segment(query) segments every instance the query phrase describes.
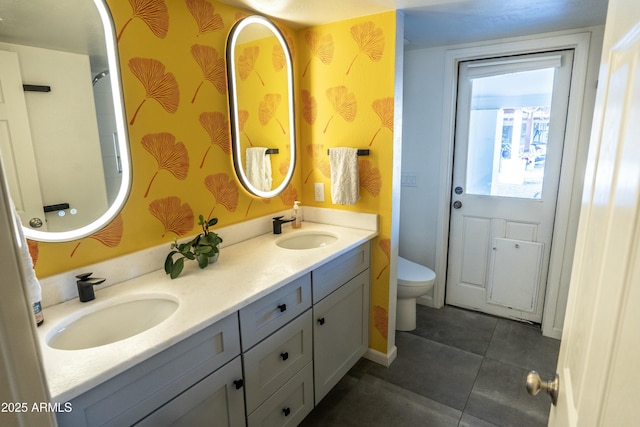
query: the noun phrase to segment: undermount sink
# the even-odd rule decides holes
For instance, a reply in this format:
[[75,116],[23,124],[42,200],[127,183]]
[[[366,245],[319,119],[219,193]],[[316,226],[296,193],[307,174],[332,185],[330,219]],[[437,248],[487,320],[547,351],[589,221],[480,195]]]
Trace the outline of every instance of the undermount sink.
[[288,235],[281,238],[276,241],[276,245],[282,248],[298,250],[311,249],[324,247],[333,243],[339,238],[335,235],[330,233],[319,231],[312,231],[308,232],[296,232],[292,235]]
[[108,344],[128,338],[143,332],[159,324],[171,316],[178,308],[178,302],[170,297],[152,295],[154,296],[136,296],[135,299],[125,300],[119,299],[112,304],[97,306],[80,317],[63,321],[53,329],[52,335],[47,339],[47,344],[52,348],[64,350],[76,350],[96,347]]

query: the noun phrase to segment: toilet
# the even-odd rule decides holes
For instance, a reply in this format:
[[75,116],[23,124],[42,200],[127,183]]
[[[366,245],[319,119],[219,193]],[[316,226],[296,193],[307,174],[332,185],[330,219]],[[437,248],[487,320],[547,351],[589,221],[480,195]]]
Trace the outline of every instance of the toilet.
[[435,281],[436,275],[432,270],[424,266],[398,256],[398,275],[397,298],[396,325],[396,330],[403,331],[411,331],[416,329],[416,299],[424,295],[432,289]]

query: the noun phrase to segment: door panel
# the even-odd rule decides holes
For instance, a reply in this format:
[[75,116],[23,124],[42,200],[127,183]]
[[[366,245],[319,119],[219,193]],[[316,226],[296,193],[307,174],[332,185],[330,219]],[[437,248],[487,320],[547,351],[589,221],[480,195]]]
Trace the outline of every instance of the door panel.
[[6,171],[10,194],[23,224],[29,224],[30,219],[37,218],[41,220],[42,224],[40,231],[46,231],[46,225],[40,186],[33,148],[26,105],[22,85],[22,81],[17,53],[12,52],[0,51],[0,150]]
[[484,288],[485,284],[486,271],[487,247],[484,243],[489,238],[491,229],[491,220],[484,218],[476,218],[470,217],[464,219],[464,227],[462,245],[463,256],[462,259],[462,271],[461,278],[463,282],[469,285],[475,285]]
[[557,407],[552,407],[549,426],[640,426],[640,408],[638,404],[637,385],[640,381],[640,371],[637,366],[640,355],[640,342],[638,335],[640,296],[640,157],[640,120],[640,11],[636,0],[610,0],[604,38],[603,52],[585,181],[575,255],[557,371],[561,377]]
[[[501,316],[541,322],[562,157],[573,56],[573,50],[466,62],[460,65],[454,158],[453,207],[451,211],[446,298],[446,303],[474,309]],[[528,252],[524,248],[535,248],[530,256],[522,257],[521,266],[527,266],[527,275],[515,275],[508,281],[500,282],[499,292],[493,298],[487,291],[492,282],[500,279],[513,260],[511,256],[496,255],[496,239],[515,239],[537,245],[522,244],[520,253]]]
[[535,301],[540,281],[539,276],[541,269],[543,250],[543,244],[512,239],[496,238],[494,241],[492,261],[488,286],[489,295],[487,299],[489,303],[531,312],[535,307]]

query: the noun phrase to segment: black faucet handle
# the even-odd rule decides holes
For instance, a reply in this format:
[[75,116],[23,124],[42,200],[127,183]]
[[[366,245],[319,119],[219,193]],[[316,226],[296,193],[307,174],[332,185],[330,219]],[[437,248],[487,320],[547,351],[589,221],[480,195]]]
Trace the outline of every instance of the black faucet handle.
[[274,221],[278,221],[283,220],[281,219],[285,217],[283,216],[278,216],[273,218]]
[[84,281],[88,279],[93,273],[92,272],[88,272],[86,273],[82,273],[75,276],[75,277],[81,281]]
[[91,277],[92,273],[81,273],[83,274],[76,275],[77,281],[78,297],[79,295],[80,302],[87,302],[95,299],[95,296],[93,286],[103,283],[106,279],[103,278]]

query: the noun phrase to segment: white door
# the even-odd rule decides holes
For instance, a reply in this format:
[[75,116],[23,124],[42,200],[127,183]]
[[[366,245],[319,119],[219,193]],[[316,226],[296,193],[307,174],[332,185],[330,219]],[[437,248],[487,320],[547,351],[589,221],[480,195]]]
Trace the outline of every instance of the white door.
[[38,218],[42,226],[38,229],[46,232],[46,226],[38,174],[31,136],[17,53],[12,52],[0,51],[0,154],[4,163],[11,196],[23,224],[28,224],[32,218]]
[[573,50],[551,52],[464,62],[460,63],[454,158],[453,188],[450,227],[446,303],[505,317],[541,322],[563,149],[573,58]]
[[549,425],[558,427],[621,426],[640,426],[640,402],[637,387],[640,382],[640,220],[640,10],[637,0],[610,0],[609,4],[589,155],[586,173],[582,207],[569,295],[558,364],[559,382],[558,405],[551,409]]

